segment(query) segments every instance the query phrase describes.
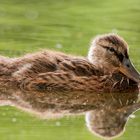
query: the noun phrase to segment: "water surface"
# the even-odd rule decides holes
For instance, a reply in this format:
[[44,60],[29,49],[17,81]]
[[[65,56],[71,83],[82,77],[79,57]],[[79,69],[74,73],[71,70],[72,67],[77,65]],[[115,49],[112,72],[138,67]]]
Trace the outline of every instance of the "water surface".
[[[140,54],[139,56],[140,48],[139,49],[140,41],[140,25],[139,27],[140,19],[140,7],[139,9],[140,1],[138,0],[127,0],[123,1],[119,0],[115,1],[109,0],[79,0],[75,1],[61,0],[60,1],[54,0],[30,0],[26,1],[16,0],[0,0],[0,54],[13,57],[22,55],[28,52],[37,51],[41,49],[50,49],[57,50],[77,55],[82,55],[86,56],[87,54],[89,43],[92,37],[98,34],[112,32],[116,32],[120,35],[123,36],[130,46],[130,56],[138,70],[140,70]],[[41,120],[14,108],[5,106],[7,107],[0,107],[0,134],[1,140],[32,140],[30,139],[39,140],[60,140],[58,139],[65,140],[67,139],[72,140],[96,140],[100,139],[89,132],[85,124],[84,116],[72,117],[66,117],[62,119],[50,120]],[[135,113],[135,118],[129,120],[126,126],[126,130],[123,136],[116,139],[120,140],[138,140],[140,136],[139,128],[140,130],[140,113],[139,111]]]

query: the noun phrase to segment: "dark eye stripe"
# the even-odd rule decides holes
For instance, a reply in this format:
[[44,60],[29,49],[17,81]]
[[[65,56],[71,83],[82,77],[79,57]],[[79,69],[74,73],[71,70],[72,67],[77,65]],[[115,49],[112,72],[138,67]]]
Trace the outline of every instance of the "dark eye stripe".
[[[117,51],[110,47],[106,46],[101,46],[104,48],[111,51],[111,52],[115,52],[114,53],[121,63],[123,61],[124,57],[124,55],[120,53],[117,52]],[[125,53],[126,58],[129,56],[127,55],[129,54]]]
[[119,60],[121,62],[122,62],[124,58],[123,54],[119,53],[115,53],[115,54]]

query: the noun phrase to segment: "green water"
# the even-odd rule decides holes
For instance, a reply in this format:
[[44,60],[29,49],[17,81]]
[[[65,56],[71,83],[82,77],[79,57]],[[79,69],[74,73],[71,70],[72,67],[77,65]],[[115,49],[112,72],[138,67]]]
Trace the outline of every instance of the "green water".
[[[115,1],[111,0],[50,0],[0,0],[0,54],[14,57],[19,56],[28,52],[31,52],[46,48],[49,49],[57,50],[77,55],[87,55],[88,48],[90,41],[94,35],[111,32],[116,32],[120,35],[123,36],[130,46],[130,56],[134,64],[140,71],[140,45],[140,24],[140,0],[119,0]],[[100,139],[96,137],[87,130],[83,116],[79,117],[71,117],[53,120],[41,120],[21,111],[11,107],[0,107],[0,140],[96,140]],[[140,112],[136,112],[136,119],[130,119],[126,127],[124,135],[116,139],[121,140],[137,140],[140,136]]]

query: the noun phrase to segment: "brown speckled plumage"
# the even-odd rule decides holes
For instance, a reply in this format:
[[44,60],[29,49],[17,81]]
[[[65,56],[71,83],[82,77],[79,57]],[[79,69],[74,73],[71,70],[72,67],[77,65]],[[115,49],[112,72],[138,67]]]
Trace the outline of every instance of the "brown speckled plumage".
[[133,91],[134,92],[138,90],[136,83],[129,79],[129,84],[126,77],[118,73],[114,73],[113,75],[104,75],[104,73],[96,68],[94,65],[87,60],[83,58],[70,56],[60,53],[48,51],[46,51],[33,54],[27,55],[23,57],[14,59],[9,59],[5,58],[5,62],[0,64],[1,69],[0,74],[0,89],[4,94],[10,96],[7,98],[11,98],[13,102],[16,102],[16,96],[21,99],[28,102],[33,108],[37,109],[45,111],[45,110],[51,108],[56,109],[66,110],[71,108],[71,106],[75,106],[82,105],[84,102],[90,106],[94,106],[93,103],[96,99],[98,103],[100,101],[96,97],[98,92],[99,93],[124,92],[129,92]]
[[[46,117],[50,109],[54,114],[59,113],[67,114],[74,113],[83,113],[88,111],[97,110],[97,111],[106,108],[111,111],[112,109],[119,110],[123,105],[123,107],[131,105],[135,102],[137,102],[139,90],[138,88],[138,84],[133,77],[129,78],[119,70],[123,62],[124,57],[128,60],[127,45],[122,39],[117,36],[108,34],[102,37],[96,38],[89,52],[88,58],[78,57],[73,56],[58,52],[46,51],[26,55],[18,58],[14,58],[0,57],[0,105],[9,104],[25,110],[31,112],[42,115],[46,114]],[[113,47],[113,50],[109,49]]]

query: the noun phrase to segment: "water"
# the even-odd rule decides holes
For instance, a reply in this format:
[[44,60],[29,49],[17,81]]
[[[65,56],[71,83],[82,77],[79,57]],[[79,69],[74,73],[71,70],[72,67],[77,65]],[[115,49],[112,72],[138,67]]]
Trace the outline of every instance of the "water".
[[[140,8],[139,10],[140,0],[115,1],[109,0],[104,1],[102,0],[77,0],[76,2],[73,0],[69,1],[45,0],[40,1],[34,0],[25,1],[17,0],[0,0],[0,54],[13,57],[22,55],[28,52],[31,52],[46,48],[49,49],[57,50],[78,55],[87,55],[88,47],[91,39],[94,35],[111,32],[116,32],[120,35],[123,36],[130,46],[130,56],[138,70],[140,71],[139,50],[140,25],[139,27]],[[65,139],[74,140],[96,140],[100,139],[92,134],[87,128],[85,124],[85,120],[84,116],[78,116],[66,117],[61,119],[51,120],[41,120],[20,110],[18,110],[13,107],[0,107],[0,136],[2,140],[32,140],[30,139],[39,140],[37,139],[44,140],[44,139],[51,140],[67,140]],[[135,113],[135,118],[130,118],[127,124],[125,134],[116,139],[120,140],[137,140],[140,136],[139,130],[140,126],[140,115],[139,111]]]

